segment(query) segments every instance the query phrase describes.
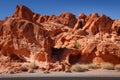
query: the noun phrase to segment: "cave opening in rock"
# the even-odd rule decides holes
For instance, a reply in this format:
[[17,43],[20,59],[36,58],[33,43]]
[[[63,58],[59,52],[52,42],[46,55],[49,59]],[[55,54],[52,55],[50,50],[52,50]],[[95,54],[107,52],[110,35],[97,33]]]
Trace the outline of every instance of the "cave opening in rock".
[[84,20],[82,19],[80,19],[79,28],[83,29],[81,28],[83,28],[83,24]]
[[20,59],[17,55],[13,54],[10,54],[10,59],[13,60],[17,61],[24,62],[24,60]]
[[64,48],[53,48],[52,51],[52,58],[59,61],[61,58],[62,53],[63,55]]
[[69,63],[72,65],[77,63],[77,61],[78,63],[81,55],[79,54],[77,55],[70,55],[69,58]]

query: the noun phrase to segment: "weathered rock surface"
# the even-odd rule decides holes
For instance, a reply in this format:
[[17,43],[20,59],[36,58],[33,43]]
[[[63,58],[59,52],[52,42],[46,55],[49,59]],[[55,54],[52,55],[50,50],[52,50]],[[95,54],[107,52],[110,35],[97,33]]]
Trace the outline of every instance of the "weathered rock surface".
[[107,16],[105,15],[100,16],[96,13],[91,14],[87,16],[86,15],[82,13],[82,14],[79,15],[78,20],[75,26],[75,28],[81,28],[86,31],[90,34],[93,34],[94,35],[98,33],[104,33],[102,34],[107,33],[111,33],[112,32],[111,27],[113,23],[113,20]]
[[116,35],[120,35],[120,20],[115,20],[113,23],[112,27],[113,33],[118,34]]
[[76,15],[72,15],[74,14],[67,12],[63,12],[65,13],[60,14],[60,16],[58,16],[58,18],[59,22],[65,25],[73,28],[77,20],[75,16]]
[[22,6],[17,5],[16,10],[16,11],[13,15],[13,17],[17,17],[23,19],[32,20],[33,13],[30,9],[25,6],[21,5]]
[[[99,64],[103,62],[110,62],[114,64],[119,64],[120,62],[120,20],[113,20],[107,16],[105,15],[100,16],[99,14],[95,13],[88,15],[88,16],[83,13],[80,14],[77,20],[75,15],[66,11],[58,16],[54,15],[49,16],[47,15],[41,15],[33,12],[28,8],[27,7],[22,5],[18,5],[15,12],[11,17],[7,17],[4,21],[0,21],[0,66],[2,65],[3,72],[9,70],[9,66],[10,66],[16,61],[23,61],[28,63],[31,62],[36,62],[36,63],[40,68],[44,70],[45,69],[53,71],[59,71],[64,70],[70,66],[71,65],[77,63],[95,63]],[[19,67],[19,64],[15,65]],[[13,62],[10,64],[11,60]]]
[[12,56],[15,56],[25,60],[27,59],[26,57],[30,58],[30,54],[37,53],[35,54],[39,54],[41,50],[42,51],[43,51],[49,54],[50,53],[51,55],[51,49],[54,45],[53,41],[50,37],[50,32],[42,28],[43,27],[35,24],[35,23],[22,19],[17,19],[13,17],[14,18],[9,18],[3,23],[1,28],[2,34],[0,37],[1,40],[0,41],[1,50],[2,54],[9,56],[12,58]]
[[83,13],[81,13],[78,17],[77,23],[75,25],[74,29],[84,28],[82,27],[85,25],[85,21],[86,15]]

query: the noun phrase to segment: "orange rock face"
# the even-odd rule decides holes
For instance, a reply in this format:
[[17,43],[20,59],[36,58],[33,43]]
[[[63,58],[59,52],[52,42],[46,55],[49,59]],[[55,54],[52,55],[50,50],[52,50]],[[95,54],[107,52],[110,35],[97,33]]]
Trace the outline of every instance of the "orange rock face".
[[74,14],[67,12],[63,12],[65,13],[60,14],[60,16],[58,16],[58,19],[60,23],[73,28],[77,20],[75,16],[76,15],[72,15]]
[[25,6],[21,5],[20,7],[19,4],[16,8],[16,11],[13,15],[13,17],[16,17],[29,20],[32,20],[33,13],[30,9]]
[[114,21],[105,15],[99,16],[96,12],[95,14],[91,14],[85,18],[85,25],[83,26],[83,30],[85,30],[89,32],[91,34],[97,34],[98,32],[101,33],[111,33],[111,27],[113,22]]
[[115,20],[113,23],[112,28],[113,32],[118,35],[120,35],[120,20]]
[[5,64],[2,60],[3,58],[11,61],[20,61],[31,62],[35,61],[41,67],[40,62],[43,62],[50,63],[50,64],[46,66],[50,68],[48,69],[57,70],[65,70],[65,66],[68,65],[68,66],[77,63],[97,63],[99,64],[103,62],[110,62],[114,64],[119,64],[120,62],[120,20],[113,20],[107,16],[105,15],[100,16],[99,14],[95,13],[88,15],[88,16],[82,13],[78,16],[78,19],[75,18],[77,17],[73,14],[68,12],[63,13],[58,16],[54,15],[50,16],[45,15],[41,15],[33,12],[28,8],[27,7],[22,5],[18,5],[15,12],[12,17],[7,17],[4,21],[0,21],[0,58],[1,56],[0,62],[1,66],[3,63]]

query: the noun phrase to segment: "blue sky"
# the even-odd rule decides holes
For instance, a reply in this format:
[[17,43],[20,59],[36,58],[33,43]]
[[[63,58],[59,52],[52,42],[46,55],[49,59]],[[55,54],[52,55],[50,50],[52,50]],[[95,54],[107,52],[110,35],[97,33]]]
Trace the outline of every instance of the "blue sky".
[[120,0],[1,0],[0,5],[0,20],[3,20],[5,17],[10,16],[15,12],[16,6],[17,5],[22,4],[28,7],[33,11],[37,13],[47,15],[51,15],[53,14],[58,15],[63,12],[70,12],[76,15],[77,16],[81,13],[85,13],[87,15],[91,13],[95,13],[96,12],[100,14],[101,16],[101,14],[105,14],[109,16],[113,19],[120,19]]

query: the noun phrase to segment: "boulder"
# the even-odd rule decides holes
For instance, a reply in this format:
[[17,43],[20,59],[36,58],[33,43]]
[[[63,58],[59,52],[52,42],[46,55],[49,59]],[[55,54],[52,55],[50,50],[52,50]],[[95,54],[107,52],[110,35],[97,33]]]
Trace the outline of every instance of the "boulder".
[[63,24],[72,28],[73,28],[77,21],[77,20],[74,14],[67,12],[65,12],[61,14],[58,16],[58,21]]
[[116,43],[106,41],[105,43],[104,41],[100,43],[97,45],[97,50],[96,54],[98,57],[102,57],[100,58],[105,62],[110,62],[114,64],[119,64],[120,62],[120,53],[119,55],[120,51],[120,45],[118,44],[114,44]]
[[13,59],[15,57],[22,59],[20,60],[24,60],[26,61],[30,60],[31,57],[30,56],[33,52],[33,54],[37,54],[41,52],[42,51],[44,51],[45,54],[49,54],[49,53],[51,54],[52,47],[54,46],[54,43],[52,39],[50,38],[49,31],[46,30],[42,28],[38,25],[36,25],[36,24],[26,20],[21,19],[21,20],[14,18],[9,18],[3,23],[2,28],[2,33],[3,33],[0,37],[1,40],[0,41],[1,48],[2,52],[2,54],[9,56]]
[[100,41],[92,40],[88,40],[88,42],[86,43],[88,43],[84,48],[82,51],[82,54],[85,55],[89,56],[90,53],[91,55],[91,53],[96,51],[96,48],[99,42]]
[[118,34],[116,35],[120,35],[120,20],[116,20],[113,22],[112,29],[113,33]]
[[85,18],[85,23],[86,21],[85,27],[84,25],[83,30],[85,30],[90,34],[97,34],[98,32],[101,33],[111,33],[112,31],[112,26],[113,20],[105,15],[99,16],[96,12],[95,14],[91,14]]

